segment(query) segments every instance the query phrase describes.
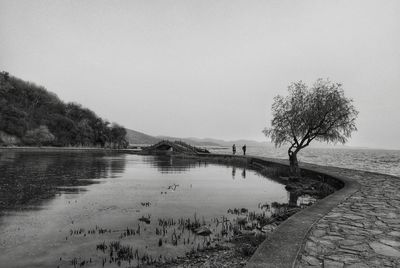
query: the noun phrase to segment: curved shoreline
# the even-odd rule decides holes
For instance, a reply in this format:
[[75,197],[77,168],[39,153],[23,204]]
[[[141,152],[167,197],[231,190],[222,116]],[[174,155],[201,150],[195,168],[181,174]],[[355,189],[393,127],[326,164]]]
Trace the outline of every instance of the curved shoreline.
[[[400,194],[400,178],[395,176],[373,172],[318,165],[305,163],[300,163],[301,169],[326,175],[336,180],[344,183],[342,188],[311,206],[295,214],[278,226],[278,228],[265,239],[247,263],[246,267],[347,267],[357,268],[372,267],[400,267]],[[288,161],[261,157],[245,156],[250,162],[255,160],[267,164],[288,165]],[[242,158],[244,156],[227,156]]]
[[[365,171],[318,165],[305,163],[300,163],[301,170],[325,175],[329,178],[343,183],[343,187],[311,206],[295,214],[279,225],[277,229],[265,239],[247,263],[246,267],[370,267],[370,263],[374,267],[400,265],[400,212],[400,178],[395,176]],[[287,160],[262,157],[219,154],[201,154],[199,158],[205,158],[246,161],[251,164],[256,163],[259,169],[273,165],[288,166]],[[132,150],[85,148],[43,148],[0,148],[0,152],[6,150],[35,151],[90,151],[136,153]]]
[[[343,187],[332,194],[319,201],[315,204],[297,213],[288,219],[283,223],[261,244],[248,263],[246,267],[294,267],[298,256],[306,237],[313,225],[317,222],[327,213],[352,194],[359,190],[360,185],[349,178],[328,172],[317,167],[313,167],[300,165],[302,169],[313,172],[325,174],[344,183]],[[268,159],[267,161],[275,161]]]
[[[361,188],[360,184],[349,178],[331,172],[327,172],[325,168],[320,166],[309,164],[300,164],[301,169],[305,171],[325,175],[332,179],[336,180],[343,183],[343,187],[310,207],[303,210],[295,214],[279,225],[277,229],[266,238],[264,242],[260,245],[245,267],[294,267],[300,251],[304,243],[306,237],[313,225],[342,201]],[[201,155],[204,157],[232,159],[246,159],[249,164],[256,162],[259,167],[263,165],[266,167],[271,165],[288,166],[288,161],[284,160],[261,157],[249,156],[240,156],[217,154]]]

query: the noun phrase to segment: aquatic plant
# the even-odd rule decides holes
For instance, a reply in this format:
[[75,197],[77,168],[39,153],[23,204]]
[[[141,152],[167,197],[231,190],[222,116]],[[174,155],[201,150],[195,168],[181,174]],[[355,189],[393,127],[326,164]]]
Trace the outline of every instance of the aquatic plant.
[[139,221],[145,222],[146,224],[150,224],[151,220],[150,222],[151,215],[149,214],[148,213],[147,217],[143,216],[140,218],[139,217]]
[[117,251],[116,250],[117,257],[119,260],[123,260],[128,261],[132,260],[134,255],[133,252],[133,250],[131,246],[119,245],[119,247]]
[[107,249],[107,246],[104,240],[103,242],[97,245],[96,246],[96,250],[100,250],[103,251],[104,254],[106,249]]

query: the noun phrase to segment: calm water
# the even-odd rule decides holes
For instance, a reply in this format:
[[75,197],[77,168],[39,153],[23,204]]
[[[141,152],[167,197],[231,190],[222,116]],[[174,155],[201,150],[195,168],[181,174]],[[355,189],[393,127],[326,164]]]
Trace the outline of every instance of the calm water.
[[[242,168],[210,164],[198,161],[123,154],[75,153],[54,153],[0,152],[0,267],[74,267],[74,259],[78,268],[80,262],[87,260],[85,267],[101,267],[103,258],[109,255],[95,248],[103,242],[119,241],[125,245],[131,246],[141,254],[171,256],[182,255],[190,249],[206,241],[183,229],[179,234],[186,242],[173,245],[170,239],[175,227],[167,229],[168,233],[163,238],[163,246],[159,246],[159,237],[155,233],[159,226],[159,219],[177,220],[181,218],[199,219],[214,228],[211,224],[217,218],[233,216],[226,213],[229,208],[245,208],[254,211],[259,210],[259,204],[276,202],[288,203],[288,195],[283,185],[261,176],[253,171]],[[152,220],[149,224],[139,221],[142,216]],[[126,235],[126,229],[135,230],[135,235]],[[106,263],[106,267],[116,267],[115,263]]]
[[[309,163],[331,166],[362,170],[400,176],[400,150],[389,150],[367,149],[333,149],[311,148],[306,148],[300,152],[298,156],[299,160]],[[247,147],[248,154],[267,157],[287,159],[287,148],[276,148],[268,146],[260,146],[256,147]],[[212,150],[213,152],[224,153],[231,153],[230,147],[229,149]],[[240,144],[238,152],[241,153],[241,146]]]

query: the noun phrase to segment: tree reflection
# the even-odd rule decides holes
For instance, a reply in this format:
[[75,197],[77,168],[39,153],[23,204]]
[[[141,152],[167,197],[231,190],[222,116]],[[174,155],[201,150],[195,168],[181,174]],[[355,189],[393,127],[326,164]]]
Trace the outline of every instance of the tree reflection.
[[0,159],[2,160],[0,164],[0,210],[18,208],[23,210],[26,205],[33,206],[38,206],[58,193],[63,192],[78,192],[83,190],[76,186],[84,186],[100,182],[94,179],[113,177],[124,171],[126,159],[120,155],[115,155],[111,158],[109,154],[102,153],[82,152],[76,152],[0,152]]
[[289,198],[289,206],[293,207],[297,207],[297,203],[298,201],[299,195],[293,192],[288,192]]
[[289,206],[294,207],[302,207],[302,208],[310,205],[316,202],[317,200],[316,198],[308,195],[302,194],[304,195],[300,195],[295,192],[290,192],[289,190],[288,194],[289,198]]

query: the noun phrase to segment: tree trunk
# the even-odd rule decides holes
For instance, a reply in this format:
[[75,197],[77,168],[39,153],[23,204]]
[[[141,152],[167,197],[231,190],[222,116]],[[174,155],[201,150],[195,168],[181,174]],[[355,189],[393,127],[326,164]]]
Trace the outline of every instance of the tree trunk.
[[290,151],[289,153],[290,171],[291,175],[293,176],[300,177],[300,169],[298,165],[297,155],[297,151]]

